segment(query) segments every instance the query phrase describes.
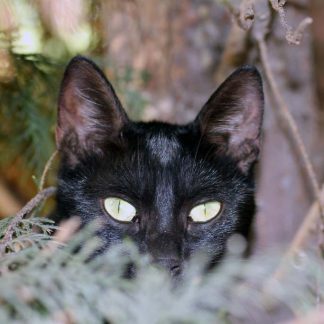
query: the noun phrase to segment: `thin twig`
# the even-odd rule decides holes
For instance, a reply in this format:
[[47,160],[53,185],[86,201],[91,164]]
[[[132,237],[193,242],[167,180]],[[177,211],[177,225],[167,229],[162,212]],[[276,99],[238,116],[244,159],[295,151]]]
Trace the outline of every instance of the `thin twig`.
[[3,238],[1,242],[0,243],[0,256],[4,253],[8,243],[11,240],[16,227],[23,218],[27,215],[36,207],[43,201],[56,193],[56,188],[54,187],[49,187],[41,191],[26,204],[15,216],[9,225]]
[[321,223],[321,233],[320,248],[323,249],[323,239],[324,209],[323,199],[321,197],[320,188],[315,173],[313,166],[307,153],[306,149],[295,121],[291,114],[275,80],[271,69],[269,63],[268,50],[265,42],[263,37],[257,38],[261,59],[262,64],[264,68],[265,74],[269,84],[272,92],[284,119],[288,126],[288,128],[292,135],[295,145],[298,150],[303,161],[305,165],[310,184],[314,192],[315,197],[319,202],[320,214],[322,222]]
[[[288,249],[284,255],[281,262],[271,277],[271,279],[280,280],[284,276],[287,266],[287,264],[291,261],[298,251],[300,251],[304,245],[307,238],[313,229],[317,219],[319,219],[320,210],[318,200],[314,201],[294,237]],[[324,184],[320,193],[322,199],[324,199]]]
[[298,45],[301,43],[304,33],[305,29],[311,24],[313,23],[313,19],[309,17],[307,17],[303,19],[298,26],[295,31],[293,31],[288,35],[287,36],[288,42]]
[[42,191],[44,188],[45,183],[47,175],[52,164],[54,160],[58,153],[58,150],[55,150],[46,163],[46,164],[43,171],[40,181],[39,187],[39,191]]
[[286,0],[269,0],[271,4],[273,9],[278,12],[280,19],[281,24],[285,30],[286,38],[289,44],[299,45],[301,42],[305,29],[313,22],[312,18],[308,17],[302,20],[302,21],[294,31],[292,27],[287,23],[286,14],[284,7],[285,3],[286,5]]

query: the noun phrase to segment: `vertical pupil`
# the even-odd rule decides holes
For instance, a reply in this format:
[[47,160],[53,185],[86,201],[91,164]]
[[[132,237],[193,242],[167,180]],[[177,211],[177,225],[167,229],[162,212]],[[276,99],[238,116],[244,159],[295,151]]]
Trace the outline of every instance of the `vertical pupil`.
[[118,200],[118,205],[117,209],[118,215],[120,212],[120,202],[122,201]]

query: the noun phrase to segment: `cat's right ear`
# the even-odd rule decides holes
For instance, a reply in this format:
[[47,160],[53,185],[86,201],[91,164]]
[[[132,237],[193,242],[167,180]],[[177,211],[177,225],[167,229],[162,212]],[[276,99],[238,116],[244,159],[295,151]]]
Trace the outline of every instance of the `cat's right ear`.
[[56,141],[58,149],[65,155],[71,164],[76,164],[80,158],[89,152],[101,153],[104,143],[117,141],[122,128],[128,120],[127,116],[113,88],[100,69],[91,61],[81,56],[73,58],[67,67],[62,81],[58,105],[58,118],[56,132]]
[[198,123],[204,139],[210,144],[214,146],[214,151],[228,156],[235,160],[243,173],[249,173],[253,165],[257,160],[260,148],[260,140],[264,101],[261,76],[256,68],[252,66],[244,66],[231,74],[212,95],[196,118],[196,123]]

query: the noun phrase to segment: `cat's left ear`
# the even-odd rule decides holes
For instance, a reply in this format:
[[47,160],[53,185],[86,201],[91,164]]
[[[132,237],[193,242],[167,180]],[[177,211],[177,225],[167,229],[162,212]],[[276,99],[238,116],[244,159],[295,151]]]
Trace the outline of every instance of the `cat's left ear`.
[[61,86],[58,105],[58,118],[56,132],[56,142],[59,149],[71,164],[75,164],[85,155],[89,153],[96,152],[100,153],[105,143],[117,143],[119,139],[122,127],[128,122],[128,118],[113,88],[102,72],[93,62],[82,56],[77,56],[70,61],[66,69]]
[[261,76],[255,67],[249,66],[244,66],[230,75],[213,94],[204,106],[196,119],[196,123],[198,123],[203,136],[209,143],[214,145],[216,152],[227,155],[234,159],[243,173],[248,173],[251,167],[258,157],[260,146],[260,133],[263,115],[264,98],[263,93]]

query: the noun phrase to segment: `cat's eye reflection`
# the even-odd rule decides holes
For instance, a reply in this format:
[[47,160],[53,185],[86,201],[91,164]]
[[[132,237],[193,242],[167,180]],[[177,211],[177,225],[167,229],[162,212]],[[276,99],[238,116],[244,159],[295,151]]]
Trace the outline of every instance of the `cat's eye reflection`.
[[133,206],[129,203],[119,198],[113,197],[109,197],[111,198],[106,198],[104,201],[104,207],[107,213],[113,218],[119,221],[124,222],[131,222],[136,216],[136,210],[134,206]]
[[203,223],[208,221],[214,218],[219,215],[222,206],[220,202],[216,201],[210,201],[212,202],[207,202],[196,206],[190,211],[189,216],[192,221],[195,222]]

